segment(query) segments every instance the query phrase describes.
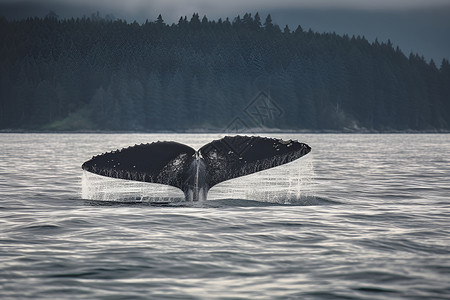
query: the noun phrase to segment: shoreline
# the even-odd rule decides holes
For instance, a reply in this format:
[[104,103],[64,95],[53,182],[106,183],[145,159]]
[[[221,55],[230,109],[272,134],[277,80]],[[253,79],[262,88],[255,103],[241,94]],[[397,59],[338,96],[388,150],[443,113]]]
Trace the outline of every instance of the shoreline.
[[449,134],[450,130],[387,130],[383,131],[369,130],[286,130],[260,129],[238,132],[234,132],[214,130],[178,130],[156,131],[134,130],[113,131],[105,130],[73,130],[69,131],[57,130],[31,130],[10,129],[6,130],[0,130],[0,134],[215,134],[238,135],[272,134],[290,134],[288,133],[297,134]]

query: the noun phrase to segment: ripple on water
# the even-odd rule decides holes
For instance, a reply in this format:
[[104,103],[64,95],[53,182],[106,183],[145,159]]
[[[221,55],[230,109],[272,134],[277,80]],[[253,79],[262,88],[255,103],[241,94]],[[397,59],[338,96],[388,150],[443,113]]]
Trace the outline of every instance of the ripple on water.
[[[179,194],[171,195],[162,190],[157,191],[147,186],[119,182],[97,183],[91,180],[92,193],[102,197],[82,197],[83,174],[80,168],[81,163],[95,154],[137,143],[168,139],[185,141],[199,146],[219,136],[209,135],[127,134],[11,135],[1,135],[3,155],[9,158],[0,160],[0,294],[2,299],[99,299],[103,298],[166,299],[445,299],[449,293],[450,255],[448,246],[450,206],[448,199],[450,166],[441,162],[450,162],[450,135],[299,135],[295,137],[313,146],[313,155],[286,170],[298,172],[291,178],[284,168],[255,177],[248,177],[220,187],[209,201],[184,204]],[[161,203],[153,203],[154,194]]]

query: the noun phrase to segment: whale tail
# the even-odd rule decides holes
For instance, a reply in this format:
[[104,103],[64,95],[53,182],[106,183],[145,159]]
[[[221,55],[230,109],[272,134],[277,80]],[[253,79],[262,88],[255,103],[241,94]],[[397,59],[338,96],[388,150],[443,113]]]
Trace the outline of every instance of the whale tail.
[[83,170],[104,176],[129,180],[157,183],[173,186],[182,190],[187,200],[197,201],[206,199],[206,195],[209,189],[219,183],[234,178],[247,175],[294,161],[310,152],[311,148],[306,144],[291,140],[287,141],[272,138],[240,136],[227,136],[221,139],[213,141],[203,146],[197,151],[186,145],[175,142],[156,142],[149,144],[142,144],[98,155],[82,164]]

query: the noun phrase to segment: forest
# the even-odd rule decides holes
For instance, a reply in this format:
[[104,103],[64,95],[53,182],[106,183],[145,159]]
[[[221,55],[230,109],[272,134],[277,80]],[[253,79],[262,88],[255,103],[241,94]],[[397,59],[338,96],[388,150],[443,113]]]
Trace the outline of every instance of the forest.
[[213,20],[194,14],[191,18],[181,17],[177,23],[167,24],[160,14],[157,19],[140,24],[94,14],[90,17],[62,19],[52,12],[44,18],[30,18],[22,20],[9,20],[0,16],[0,130],[49,131],[124,131],[159,132],[166,131],[185,132],[206,131],[210,132],[283,130],[290,131],[367,131],[372,132],[411,131],[450,131],[450,64],[446,58],[438,64],[415,53],[405,54],[391,42],[369,41],[363,37],[314,32],[310,29],[281,27],[273,23],[270,15],[261,18],[258,13],[223,19]]

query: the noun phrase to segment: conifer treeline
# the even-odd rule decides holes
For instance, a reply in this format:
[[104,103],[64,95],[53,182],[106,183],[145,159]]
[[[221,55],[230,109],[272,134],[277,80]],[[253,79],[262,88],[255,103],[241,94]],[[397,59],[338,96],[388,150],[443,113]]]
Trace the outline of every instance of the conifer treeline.
[[363,37],[351,37],[327,33],[321,34],[299,28],[292,30],[286,26],[283,30],[272,22],[269,14],[263,22],[258,14],[213,21],[195,14],[189,19],[182,17],[177,24],[167,25],[160,15],[156,21],[142,24],[102,18],[97,14],[89,18],[59,20],[54,14],[49,14],[45,19],[34,18],[18,21],[10,21],[0,17],[0,129],[45,129],[158,130],[181,130],[198,129],[221,130],[242,113],[259,91],[264,91],[280,110],[280,115],[267,124],[248,124],[248,126],[263,126],[284,129],[326,129],[363,128],[377,130],[450,130],[450,63],[445,58],[439,67],[419,56],[412,54],[407,57],[390,43],[369,42]]

